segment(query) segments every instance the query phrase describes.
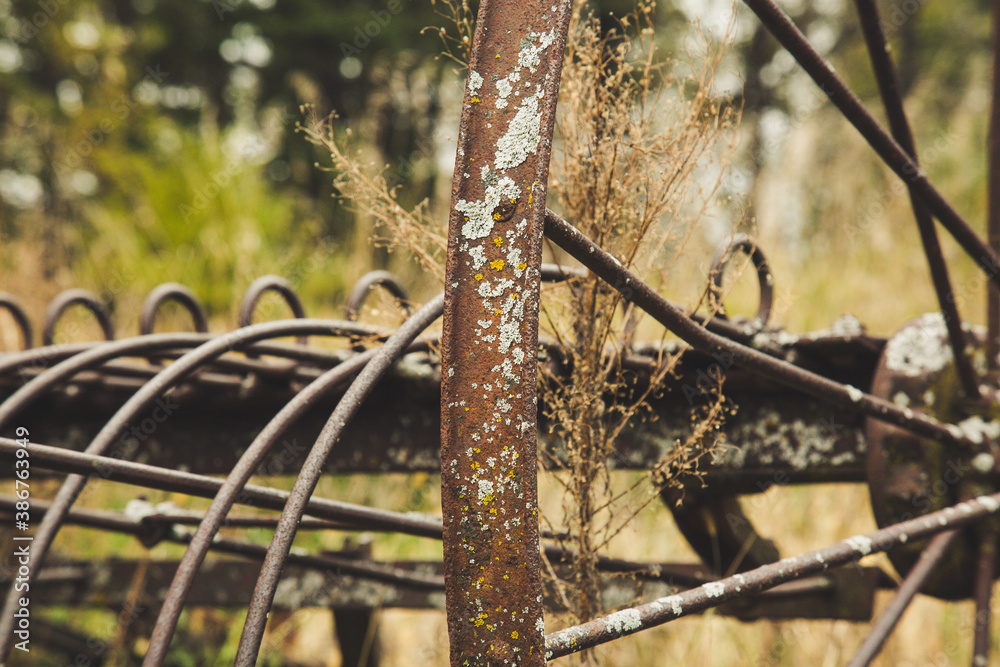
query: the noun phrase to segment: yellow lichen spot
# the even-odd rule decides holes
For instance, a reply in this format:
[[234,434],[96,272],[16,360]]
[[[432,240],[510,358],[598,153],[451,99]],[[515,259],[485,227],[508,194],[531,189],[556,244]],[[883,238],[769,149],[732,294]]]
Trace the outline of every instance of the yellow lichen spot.
[[498,271],[502,270],[505,264],[504,260],[500,259],[490,262],[490,267]]
[[501,309],[496,309],[495,312],[496,315],[501,315],[502,313]]
[[495,515],[497,513],[495,508],[491,508],[493,509],[490,509],[490,514]]
[[473,448],[474,453],[480,453],[480,448]]
[[480,584],[484,583],[485,579],[485,577],[481,576],[480,578],[479,576],[478,583]]
[[501,247],[503,242],[502,237],[498,237],[494,239],[494,243],[497,247]]
[[506,573],[503,577],[504,580],[509,580],[509,575],[507,574]]
[[479,273],[478,272],[475,276],[475,280],[477,281],[481,281],[483,278],[484,277],[483,274]]
[[481,619],[477,619],[474,624],[475,624],[476,627],[480,627],[480,626],[484,625],[484,621]]
[[476,104],[480,102],[478,96],[473,96],[471,99],[471,103],[474,104]]
[[513,479],[516,475],[514,470],[511,470],[508,476]]
[[501,217],[501,215],[499,211],[495,212],[494,211],[493,218],[495,221],[499,221]]
[[471,465],[472,470],[476,470],[480,467],[479,463],[475,462],[474,461]]
[[519,636],[519,634],[516,630],[511,632],[511,638],[516,640]]
[[518,264],[517,267],[519,270],[523,270],[526,269],[526,265],[527,266],[525,262],[522,262]]
[[500,54],[496,54],[495,58],[498,59],[500,58]]

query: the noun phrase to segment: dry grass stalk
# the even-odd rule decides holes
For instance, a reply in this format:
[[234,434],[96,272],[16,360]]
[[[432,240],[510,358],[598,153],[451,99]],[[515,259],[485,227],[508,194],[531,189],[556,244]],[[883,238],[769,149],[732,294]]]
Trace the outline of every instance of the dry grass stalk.
[[366,160],[364,148],[352,147],[353,132],[348,128],[341,137],[335,133],[334,123],[336,113],[321,119],[316,116],[312,107],[303,107],[308,120],[297,128],[312,142],[330,151],[332,163],[327,169],[335,173],[334,186],[342,202],[353,210],[362,226],[370,230],[370,240],[377,246],[387,248],[390,252],[400,247],[409,252],[432,275],[443,276],[447,238],[445,225],[431,216],[426,199],[411,209],[404,208],[397,200],[400,185],[390,185],[386,177],[387,166],[378,167],[370,160]]
[[[586,234],[614,254],[623,264],[649,276],[651,266],[662,266],[663,251],[667,246],[679,254],[690,237],[700,208],[691,213],[691,200],[707,200],[718,186],[718,179],[705,181],[701,171],[715,156],[716,147],[738,122],[739,110],[719,103],[712,95],[713,76],[724,54],[724,46],[709,50],[701,61],[687,63],[691,73],[677,76],[678,62],[666,60],[658,49],[653,32],[654,0],[640,0],[634,13],[609,30],[580,3],[572,20],[561,89],[548,201]],[[565,488],[564,525],[577,555],[569,578],[574,588],[572,615],[583,621],[600,611],[596,555],[642,506],[655,497],[655,488],[672,482],[680,471],[691,471],[715,441],[714,434],[726,413],[720,393],[714,405],[694,415],[692,433],[642,486],[616,495],[609,480],[608,465],[619,432],[636,419],[653,418],[647,403],[681,355],[662,355],[653,369],[653,382],[645,388],[634,388],[623,369],[622,356],[631,342],[638,316],[613,288],[593,276],[566,287],[549,290],[543,308],[543,322],[567,352],[566,371],[545,374],[542,395],[550,427],[565,445],[569,473],[557,477]]]

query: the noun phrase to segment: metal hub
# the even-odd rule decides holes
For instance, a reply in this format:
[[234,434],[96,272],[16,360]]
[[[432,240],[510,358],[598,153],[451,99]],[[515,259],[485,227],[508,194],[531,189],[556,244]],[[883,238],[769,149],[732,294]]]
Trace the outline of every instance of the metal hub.
[[[969,397],[963,390],[957,374],[944,319],[940,314],[927,314],[908,323],[887,343],[873,378],[871,393],[912,411],[925,413],[943,422],[975,444],[964,450],[872,418],[866,419],[865,432],[868,443],[868,481],[873,511],[880,528],[947,507],[983,494],[998,490],[997,462],[1000,458],[1000,408],[995,382],[979,386],[981,396]],[[951,600],[972,597],[981,530],[963,530],[943,561],[928,578],[921,592]],[[905,575],[914,567],[927,543],[909,542],[887,553],[900,575]],[[982,336],[965,329],[976,368],[982,369],[985,359]]]

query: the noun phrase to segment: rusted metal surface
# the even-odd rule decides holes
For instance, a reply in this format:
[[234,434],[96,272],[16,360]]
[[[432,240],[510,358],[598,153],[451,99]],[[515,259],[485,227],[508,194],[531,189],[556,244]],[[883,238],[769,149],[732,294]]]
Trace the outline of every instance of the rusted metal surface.
[[33,344],[33,331],[30,320],[20,302],[13,296],[4,292],[0,292],[0,309],[6,310],[14,320],[20,331],[22,343],[22,350],[27,350],[32,348]]
[[659,598],[643,605],[622,610],[610,615],[556,632],[546,636],[546,659],[553,659],[600,645],[723,603],[763,591],[785,582],[820,573],[876,553],[893,549],[914,539],[922,539],[1000,514],[1000,493],[972,499],[951,507],[863,535],[859,535],[825,548],[779,561],[671,596]]
[[[879,526],[885,527],[904,519],[948,506],[970,495],[977,495],[995,486],[1000,425],[993,421],[993,403],[964,399],[955,376],[954,358],[948,345],[948,335],[940,314],[929,314],[908,323],[887,343],[873,381],[872,392],[913,412],[931,414],[977,444],[972,450],[956,450],[938,441],[917,436],[894,425],[870,419],[866,426],[869,488],[875,517]],[[937,568],[924,585],[922,591],[948,600],[971,597],[978,550],[976,534],[966,530],[950,549],[947,563]],[[889,557],[898,571],[905,574],[916,564],[925,545],[915,542],[889,553]],[[981,339],[974,349],[981,355]]]
[[946,555],[950,546],[959,535],[959,531],[947,531],[934,537],[923,552],[917,564],[906,576],[889,605],[883,610],[859,648],[848,664],[848,667],[867,667],[876,656],[908,606],[930,574]]
[[737,234],[732,240],[718,249],[712,260],[710,271],[710,290],[718,308],[717,317],[728,319],[722,301],[722,281],[725,270],[734,253],[742,252],[748,255],[753,262],[757,273],[760,292],[758,310],[753,320],[746,325],[749,335],[758,333],[765,328],[769,319],[772,305],[774,279],[765,256],[754,240],[745,234]]
[[543,629],[537,518],[536,463],[536,357],[542,229],[551,140],[571,4],[570,0],[483,0],[477,18],[463,108],[453,184],[446,277],[446,304],[442,357],[442,496],[451,665],[540,665]]

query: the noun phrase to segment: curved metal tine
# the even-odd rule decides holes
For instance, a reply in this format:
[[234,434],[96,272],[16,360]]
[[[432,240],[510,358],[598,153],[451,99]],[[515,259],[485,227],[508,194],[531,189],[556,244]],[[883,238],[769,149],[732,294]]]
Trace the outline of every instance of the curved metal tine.
[[396,359],[400,357],[410,342],[443,313],[444,297],[442,293],[427,303],[411,317],[389,338],[350,386],[336,407],[310,452],[296,481],[269,548],[248,612],[235,663],[239,665],[251,666],[255,664],[267,619],[282,568],[295,535],[297,523],[304,513],[306,504],[320,476],[323,464],[346,424],[354,415],[369,392]]
[[195,331],[202,333],[208,333],[208,321],[207,314],[203,305],[189,288],[179,283],[164,283],[153,289],[143,302],[140,316],[139,331],[140,335],[145,335],[153,333],[156,316],[160,307],[167,301],[174,301],[183,306],[190,314]]
[[[331,391],[364,368],[377,353],[378,349],[366,351],[326,372],[301,391],[279,411],[256,437],[227,476],[224,483],[206,511],[180,563],[160,609],[147,650],[146,664],[159,665],[164,661],[186,598],[194,581],[195,576],[227,515],[251,476],[255,473],[263,459],[286,430],[303,414]],[[426,344],[418,343],[407,348],[426,348]]]
[[828,547],[766,565],[632,608],[620,611],[610,617],[600,618],[550,634],[545,639],[546,657],[550,660],[584,650],[736,599],[748,597],[786,582],[821,573],[867,556],[894,548],[906,542],[932,536],[983,520],[1000,512],[1000,493],[980,497],[863,535],[858,535]]
[[380,286],[387,290],[396,300],[399,305],[409,317],[412,311],[409,305],[409,299],[406,291],[396,276],[387,271],[378,270],[366,273],[354,285],[345,305],[345,317],[350,321],[357,321],[362,306],[368,295],[375,287]]
[[[350,321],[357,321],[360,315],[361,308],[368,296],[375,287],[381,286],[391,294],[407,316],[411,316],[411,310],[409,306],[409,299],[406,291],[396,277],[391,272],[378,270],[366,273],[356,282],[350,293],[345,306],[345,318]],[[366,349],[359,339],[355,339],[352,343],[352,349],[358,353]]]
[[808,41],[787,15],[771,0],[743,0],[765,26],[811,77],[851,124],[856,128],[887,165],[915,191],[931,212],[951,234],[959,244],[995,284],[1000,285],[1000,255],[987,245],[930,182],[920,168],[882,127]]
[[766,326],[769,319],[773,301],[773,276],[766,258],[754,239],[745,234],[736,234],[731,241],[720,246],[713,257],[709,274],[709,289],[716,303],[717,310],[715,316],[724,320],[728,319],[722,301],[722,281],[725,270],[734,253],[740,251],[748,255],[753,262],[757,272],[760,295],[757,313],[750,324],[746,335],[751,336],[763,330]]
[[[938,302],[944,318],[961,386],[968,398],[979,398],[981,394],[978,381],[970,357],[966,352],[966,335],[963,330],[948,271],[942,252],[934,223],[924,203],[910,185],[909,192],[912,207],[917,224]],[[855,0],[861,25],[892,135],[914,163],[918,163],[914,139],[905,112],[896,74],[874,0]]]
[[931,437],[970,451],[974,446],[957,427],[946,425],[923,413],[910,411],[848,385],[843,385],[812,372],[767,355],[759,351],[713,333],[699,326],[676,307],[653,290],[637,276],[620,265],[617,260],[567,222],[551,211],[547,211],[545,232],[548,237],[596,274],[620,291],[628,290],[629,299],[694,348],[727,360],[726,367],[737,365],[784,385],[798,389],[838,407],[859,412],[902,427],[920,435]]
[[91,341],[87,342],[64,344],[59,344],[33,348],[15,353],[6,354],[0,357],[0,376],[5,375],[13,371],[23,373],[28,370],[48,368],[50,363],[60,361],[98,345],[104,344],[104,342]]
[[[239,349],[258,340],[291,335],[340,335],[344,332],[355,332],[357,324],[333,320],[312,320],[308,319],[267,323],[243,328],[213,339],[185,354],[150,380],[115,413],[84,451],[90,454],[103,454],[128,425],[128,421],[142,410],[151,406],[161,393],[181,380],[200,366],[228,351]],[[87,480],[79,475],[72,475],[64,481],[53,501],[53,507],[39,526],[33,540],[34,555],[29,570],[28,581],[30,585],[58,530],[62,517],[75,501]],[[17,594],[13,587],[8,592],[0,621],[0,661],[5,660],[11,648],[14,614],[18,601]]]
[[47,391],[82,371],[99,365],[111,359],[145,353],[151,353],[164,349],[204,344],[210,337],[205,334],[175,333],[166,333],[135,337],[93,346],[60,362],[29,381],[0,404],[0,432],[7,428],[14,416]]
[[41,342],[45,346],[53,345],[55,328],[59,320],[68,308],[74,305],[82,305],[93,314],[101,328],[106,340],[114,340],[115,334],[109,311],[96,294],[87,290],[79,289],[70,289],[62,292],[55,297],[46,310]]
[[12,315],[20,330],[22,338],[22,350],[28,350],[32,348],[33,344],[33,333],[31,323],[20,302],[11,294],[4,292],[0,292],[0,308],[4,308]]
[[999,535],[995,525],[986,525],[979,531],[980,543],[974,587],[975,612],[974,623],[974,642],[972,667],[984,667],[989,664],[990,647],[991,597],[996,569],[998,539]]
[[847,667],[866,667],[876,657],[908,606],[934,568],[942,561],[960,531],[953,530],[938,534],[923,551],[917,563],[899,586],[893,599],[876,620]]
[[[444,579],[438,575],[425,575],[385,565],[332,555],[289,554],[288,562],[312,569],[327,571],[333,570],[370,580],[421,589],[444,590]],[[171,523],[150,524],[143,518],[132,517],[123,513],[74,508],[67,514],[63,523],[136,536],[148,549],[163,541],[182,545],[190,543],[190,533],[170,530]],[[215,539],[210,547],[212,551],[236,555],[255,560],[263,560],[267,550],[264,546],[244,541],[224,539]],[[8,512],[12,517],[17,500],[15,496],[1,495],[0,500],[0,512]],[[48,502],[32,501],[32,519],[47,512],[50,506]]]
[[[249,327],[253,322],[253,315],[260,298],[269,291],[274,291],[282,297],[291,310],[295,318],[302,319],[306,317],[304,308],[300,299],[289,282],[280,276],[272,275],[265,275],[253,281],[245,293],[241,301],[238,323],[240,328]],[[307,342],[307,336],[298,336],[298,343],[304,346]]]
[[[179,471],[34,443],[28,443],[33,463],[42,468],[66,473],[96,476],[104,480],[199,497],[214,498],[224,482],[214,477]],[[352,523],[360,530],[381,530],[434,539],[441,539],[441,518],[429,515],[393,512],[334,500],[314,498],[308,502],[308,514],[319,518]],[[273,510],[282,510],[290,493],[267,487],[247,485],[237,500],[238,504]],[[0,437],[0,461],[15,461],[20,445],[14,440]]]

